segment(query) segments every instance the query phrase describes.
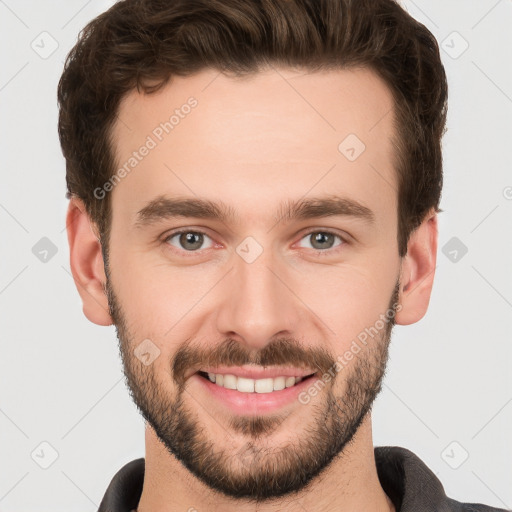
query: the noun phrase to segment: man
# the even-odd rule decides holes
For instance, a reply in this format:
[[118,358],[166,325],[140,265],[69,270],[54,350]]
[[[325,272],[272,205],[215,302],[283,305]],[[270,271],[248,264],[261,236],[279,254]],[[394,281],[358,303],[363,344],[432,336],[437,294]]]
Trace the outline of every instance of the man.
[[480,504],[463,504],[446,497],[440,481],[414,453],[399,447],[372,447],[371,408],[384,377],[392,326],[416,323],[425,315],[433,283],[437,248],[437,218],[442,182],[441,140],[446,122],[447,84],[435,37],[392,0],[359,1],[339,0],[204,0],[188,1],[124,0],[90,23],[69,55],[59,86],[59,133],[67,165],[67,182],[70,201],[67,222],[72,270],[87,318],[98,325],[116,325],[127,384],[135,403],[146,420],[146,456],[122,467],[110,484],[98,510],[112,512],[237,511],[498,511]]

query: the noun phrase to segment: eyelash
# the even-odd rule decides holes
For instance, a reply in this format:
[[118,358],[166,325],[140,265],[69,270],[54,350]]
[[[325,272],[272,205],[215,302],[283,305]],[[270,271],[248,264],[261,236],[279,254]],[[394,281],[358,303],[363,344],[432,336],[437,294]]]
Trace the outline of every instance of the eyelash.
[[[321,250],[312,248],[311,250],[315,252],[317,256],[324,256],[332,254],[344,246],[348,244],[348,240],[340,235],[328,229],[314,229],[304,234],[300,239],[301,240],[316,233],[328,234],[338,238],[341,242],[341,243],[334,247],[329,249]],[[188,251],[184,249],[177,249],[169,243],[169,240],[179,235],[186,233],[191,233],[203,235],[211,239],[209,235],[203,231],[190,229],[184,229],[168,234],[164,237],[163,242],[171,247],[173,251],[179,252],[180,254],[184,254],[188,257],[192,257],[200,253],[201,249],[193,251]]]

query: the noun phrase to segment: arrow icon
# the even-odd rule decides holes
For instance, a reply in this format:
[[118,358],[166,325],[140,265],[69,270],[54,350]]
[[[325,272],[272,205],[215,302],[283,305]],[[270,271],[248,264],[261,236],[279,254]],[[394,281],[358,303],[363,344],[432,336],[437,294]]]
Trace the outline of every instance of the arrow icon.
[[255,261],[260,255],[263,251],[262,247],[254,238],[249,236],[242,240],[238,246],[237,245],[236,251],[245,262],[250,263]]
[[30,455],[32,459],[40,468],[44,469],[48,469],[58,458],[59,454],[56,450],[51,444],[46,441],[44,441],[34,448]]
[[45,263],[49,262],[55,255],[58,251],[57,247],[51,240],[46,237],[42,237],[32,248],[32,252],[35,257],[37,257],[40,262]]
[[148,366],[154,362],[160,355],[160,351],[158,347],[149,339],[144,339],[134,350],[134,354],[144,365]]

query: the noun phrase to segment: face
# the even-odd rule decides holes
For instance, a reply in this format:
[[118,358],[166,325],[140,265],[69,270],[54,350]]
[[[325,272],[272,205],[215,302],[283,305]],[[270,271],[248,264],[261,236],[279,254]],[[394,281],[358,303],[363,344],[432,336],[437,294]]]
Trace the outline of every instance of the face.
[[[392,94],[371,70],[342,70],[308,74],[281,69],[262,72],[249,78],[235,79],[208,70],[187,78],[177,78],[157,94],[145,96],[133,92],[122,101],[114,136],[118,167],[128,169],[111,191],[112,219],[107,272],[107,291],[111,317],[117,328],[125,374],[133,400],[166,449],[208,487],[229,496],[261,501],[300,490],[342,453],[364,419],[381,387],[399,288],[400,263],[397,241],[397,195],[393,161]],[[284,390],[249,395],[237,390],[221,390],[201,372],[219,367],[296,369],[297,375],[316,374]]]

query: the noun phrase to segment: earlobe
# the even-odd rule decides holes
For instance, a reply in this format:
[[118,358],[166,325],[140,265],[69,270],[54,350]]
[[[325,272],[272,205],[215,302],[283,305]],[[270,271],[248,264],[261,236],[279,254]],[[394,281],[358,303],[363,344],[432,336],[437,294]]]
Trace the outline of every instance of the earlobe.
[[66,222],[66,226],[70,251],[70,262],[71,272],[82,301],[84,314],[93,323],[104,326],[111,325],[112,321],[109,311],[108,302],[104,288],[106,281],[101,245],[97,235],[94,231],[94,226],[89,217],[82,201],[76,198],[71,198],[68,208]]
[[402,307],[395,317],[396,323],[400,325],[407,325],[417,322],[425,315],[428,308],[435,272],[436,264],[438,231],[437,226],[437,214],[432,209],[420,225],[410,236],[407,253],[403,259],[400,277],[400,303]]

